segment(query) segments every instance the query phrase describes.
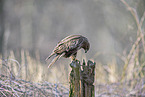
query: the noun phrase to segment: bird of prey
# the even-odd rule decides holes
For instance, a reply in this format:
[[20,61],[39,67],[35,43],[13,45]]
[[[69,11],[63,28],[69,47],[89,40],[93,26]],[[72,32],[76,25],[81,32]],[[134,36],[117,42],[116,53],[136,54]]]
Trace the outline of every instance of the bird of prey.
[[88,49],[89,51],[90,45],[87,38],[83,36],[79,35],[70,35],[63,39],[59,42],[58,43],[50,55],[50,57],[49,55],[46,59],[46,61],[53,56],[55,56],[54,58],[49,65],[48,68],[57,61],[60,57],[64,57],[66,58],[71,57],[73,61],[74,60],[76,59],[77,51],[82,48],[86,51],[84,52],[87,53]]

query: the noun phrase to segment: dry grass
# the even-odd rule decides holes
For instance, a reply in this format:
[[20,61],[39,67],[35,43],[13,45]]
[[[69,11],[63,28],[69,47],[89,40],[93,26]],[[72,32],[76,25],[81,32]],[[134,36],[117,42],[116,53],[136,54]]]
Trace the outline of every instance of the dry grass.
[[9,77],[1,74],[0,77],[0,96],[3,97],[8,97],[12,96],[17,97],[21,96],[26,97],[40,97],[38,96],[45,97],[59,97],[63,96],[64,97],[68,97],[69,90],[63,86],[59,84],[55,84],[47,82],[44,82],[40,84],[41,83],[33,83],[29,81],[27,81],[20,79],[12,79]]

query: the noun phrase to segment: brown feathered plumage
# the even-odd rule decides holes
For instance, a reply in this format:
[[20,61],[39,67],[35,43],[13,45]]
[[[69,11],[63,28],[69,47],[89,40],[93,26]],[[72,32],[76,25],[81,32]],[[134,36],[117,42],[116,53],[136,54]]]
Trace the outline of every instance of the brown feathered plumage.
[[89,49],[90,45],[87,38],[80,35],[71,35],[63,39],[59,42],[58,42],[57,46],[56,46],[51,54],[45,59],[47,60],[54,55],[55,55],[55,57],[51,62],[48,67],[48,68],[53,64],[61,57],[62,57],[62,56],[66,58],[71,57],[73,61],[76,57],[77,53],[77,51],[82,48],[85,50],[85,54]]

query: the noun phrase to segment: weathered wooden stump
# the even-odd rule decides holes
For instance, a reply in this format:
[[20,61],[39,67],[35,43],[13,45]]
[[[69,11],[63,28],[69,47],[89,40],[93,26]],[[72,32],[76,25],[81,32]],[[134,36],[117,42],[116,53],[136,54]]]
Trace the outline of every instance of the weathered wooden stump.
[[70,86],[69,97],[95,97],[94,87],[93,82],[94,84],[95,68],[95,61],[93,64],[93,62],[89,60],[87,63],[87,65],[83,59],[83,63],[82,66],[78,60],[74,60],[70,65],[72,69],[71,73],[70,74]]

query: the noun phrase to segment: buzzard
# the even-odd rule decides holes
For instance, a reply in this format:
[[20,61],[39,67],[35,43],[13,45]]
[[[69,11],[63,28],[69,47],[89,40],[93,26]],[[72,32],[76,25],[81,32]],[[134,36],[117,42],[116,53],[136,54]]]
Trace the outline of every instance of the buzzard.
[[63,39],[59,42],[58,43],[51,54],[46,59],[46,61],[51,57],[55,55],[54,59],[52,60],[48,67],[48,68],[53,64],[61,57],[63,56],[63,57],[67,58],[71,57],[73,61],[74,60],[75,60],[77,53],[78,50],[82,48],[86,51],[84,52],[87,53],[88,49],[89,51],[90,45],[87,38],[83,36],[79,35],[71,35]]

